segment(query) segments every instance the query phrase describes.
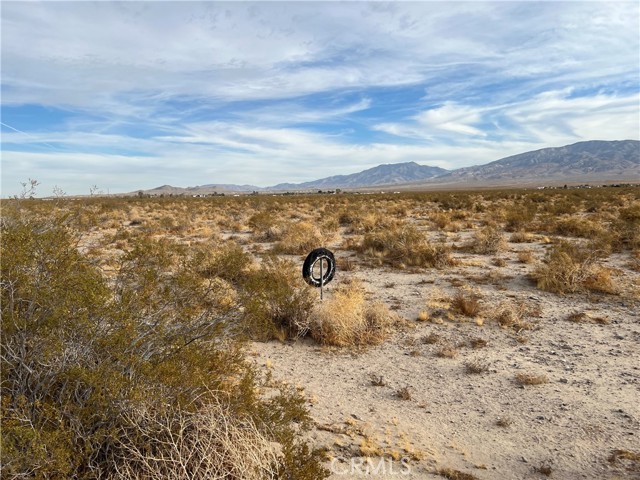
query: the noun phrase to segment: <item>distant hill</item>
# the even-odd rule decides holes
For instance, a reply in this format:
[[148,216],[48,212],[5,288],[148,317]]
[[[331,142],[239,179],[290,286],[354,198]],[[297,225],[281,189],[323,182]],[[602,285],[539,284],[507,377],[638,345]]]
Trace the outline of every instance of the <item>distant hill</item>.
[[207,184],[207,185],[187,187],[176,187],[169,185],[164,185],[151,189],[142,191],[143,193],[153,195],[207,195],[217,193],[242,193],[265,190],[262,188],[250,185],[218,184]]
[[203,189],[209,189],[220,192],[230,191],[237,192],[250,192],[264,190],[263,188],[252,185],[242,184],[244,185],[228,184],[208,184],[203,186],[195,187],[190,188]]
[[604,180],[611,179],[640,181],[640,142],[632,140],[623,141],[587,141],[561,147],[542,149],[507,157],[487,164],[454,170],[441,178],[443,182],[470,181],[489,183],[523,180],[536,180],[540,179],[564,181]]
[[353,174],[332,176],[317,180],[297,184],[285,183],[269,187],[269,190],[325,189],[346,188],[356,188],[387,185],[392,185],[421,182],[446,174],[448,170],[436,167],[421,165],[414,162],[381,165]]
[[564,182],[568,183],[587,182],[640,182],[640,141],[625,140],[621,141],[587,141],[561,147],[546,148],[511,156],[485,164],[450,171],[437,167],[421,165],[414,162],[380,165],[354,174],[333,176],[298,184],[284,183],[264,188],[248,185],[214,184],[183,188],[166,185],[144,192],[151,194],[184,194],[188,195],[222,193],[239,193],[257,191],[278,191],[332,189],[355,189],[360,188],[405,185],[409,188],[434,186],[460,188],[470,185],[497,186],[504,185],[517,185]]

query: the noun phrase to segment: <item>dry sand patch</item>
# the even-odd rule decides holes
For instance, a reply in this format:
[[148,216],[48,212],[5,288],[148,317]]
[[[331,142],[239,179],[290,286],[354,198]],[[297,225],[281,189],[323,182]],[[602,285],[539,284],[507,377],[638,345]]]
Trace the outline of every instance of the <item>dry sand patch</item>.
[[[318,426],[312,436],[315,444],[327,448],[334,478],[363,478],[365,467],[352,469],[352,458],[408,458],[410,478],[441,478],[435,472],[459,471],[480,479],[543,478],[549,473],[554,478],[636,478],[639,472],[626,470],[621,463],[608,461],[614,449],[637,451],[640,447],[640,326],[632,286],[638,282],[638,273],[624,268],[624,258],[612,256],[608,261],[623,271],[627,295],[558,295],[538,290],[526,274],[533,268],[518,261],[517,254],[522,246],[510,244],[504,267],[494,267],[491,256],[456,254],[460,264],[445,271],[428,269],[418,273],[362,267],[342,275],[359,277],[367,286],[371,297],[384,301],[404,319],[390,340],[379,346],[360,351],[322,348],[311,342],[253,344],[259,364],[268,361],[275,376],[305,388],[312,415]],[[520,331],[499,325],[493,317],[500,303],[525,303],[535,313],[526,317],[532,328]],[[447,310],[447,298],[459,291],[476,293],[480,299],[481,313],[473,319]],[[388,469],[380,478],[392,478],[409,472]],[[517,375],[545,378],[540,382],[518,382]],[[586,321],[568,321],[572,312],[585,312]],[[456,351],[453,357],[438,355],[444,344]],[[397,393],[406,388],[411,398],[403,400]],[[421,311],[428,311],[428,321],[418,321]],[[535,254],[541,255],[545,245],[536,244]],[[478,373],[471,372],[468,364],[479,366]]]

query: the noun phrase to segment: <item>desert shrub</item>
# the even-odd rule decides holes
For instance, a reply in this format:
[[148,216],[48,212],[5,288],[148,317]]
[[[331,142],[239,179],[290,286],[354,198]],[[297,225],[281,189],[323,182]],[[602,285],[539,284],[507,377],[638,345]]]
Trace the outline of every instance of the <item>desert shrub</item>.
[[636,251],[640,250],[640,201],[636,201],[626,208],[621,208],[618,213],[618,218],[614,223],[613,229],[615,233],[619,249],[626,248]]
[[481,310],[480,299],[479,295],[471,292],[467,292],[460,290],[451,298],[451,309],[455,312],[468,317],[474,317],[478,316]]
[[556,293],[567,293],[582,292],[590,290],[611,293],[615,292],[615,287],[610,276],[610,271],[597,263],[599,252],[589,245],[582,245],[566,241],[561,241],[552,247],[545,256],[544,263],[535,269],[532,275],[540,289]]
[[[276,472],[259,478],[324,478],[316,452],[297,439],[297,429],[310,427],[302,398],[284,387],[268,398],[261,398],[257,392],[262,383],[237,342],[227,334],[236,310],[219,303],[218,283],[204,281],[191,267],[184,250],[173,248],[170,243],[141,239],[127,252],[115,277],[110,282],[77,250],[77,238],[55,218],[39,219],[8,215],[5,209],[2,225],[2,369],[2,474],[8,478],[258,478],[259,472]],[[194,475],[195,460],[204,460],[201,448],[213,449],[220,459],[217,476]],[[277,459],[267,453],[265,440],[279,444]],[[230,426],[227,436],[206,429],[217,424]],[[162,439],[184,440],[184,450]],[[227,460],[250,469],[242,473]],[[173,476],[177,463],[185,468]],[[144,469],[151,464],[158,475]],[[258,449],[264,457],[255,458]]]
[[306,221],[299,221],[285,224],[280,238],[274,246],[274,251],[278,253],[289,254],[305,254],[316,248],[324,245],[328,239],[325,236],[321,227],[310,222]]
[[576,198],[571,198],[567,196],[557,195],[549,202],[544,205],[544,209],[553,216],[566,215],[571,215],[577,212],[578,208],[578,202]]
[[[118,464],[118,472],[114,477],[123,479],[140,478],[156,479],[181,478],[215,479],[230,478],[255,479],[276,478],[280,452],[250,417],[244,418],[234,415],[226,405],[211,403],[195,413],[188,413],[181,409],[172,409],[159,416],[148,411],[128,412],[127,421],[141,427],[135,432],[148,440],[147,446],[127,437],[117,439],[123,451]],[[163,444],[166,448],[154,449],[153,444]]]
[[186,232],[190,227],[192,222],[190,216],[182,214],[179,214],[175,216],[173,215],[165,215],[161,217],[158,221],[158,226],[163,230],[167,232],[176,234]]
[[441,268],[452,265],[451,249],[443,243],[431,243],[415,226],[408,224],[399,224],[394,227],[365,234],[360,245],[359,250],[372,256],[382,258],[385,262],[398,267],[408,266]]
[[248,220],[248,224],[252,229],[254,237],[258,242],[273,242],[278,240],[281,238],[283,231],[281,224],[281,220],[272,212],[268,211],[261,211],[251,216]]
[[357,266],[356,262],[353,258],[349,257],[336,257],[337,270],[344,272],[349,272],[357,270]]
[[534,241],[534,236],[530,233],[523,230],[520,230],[513,232],[509,239],[510,242],[515,243],[529,243]]
[[517,257],[519,262],[529,264],[534,262],[535,261],[535,257],[532,251],[530,250],[522,250],[517,253]]
[[437,470],[437,474],[449,480],[478,480],[478,477],[472,474],[464,472],[451,468],[441,468]]
[[243,284],[242,301],[244,308],[243,328],[250,337],[260,340],[295,338],[304,336],[309,332],[312,307],[316,300],[316,296],[310,287],[302,281],[300,270],[293,262],[273,256],[268,256],[263,261],[258,269],[250,274]]
[[444,230],[452,221],[450,213],[446,212],[436,212],[429,215],[430,219],[438,229]]
[[453,358],[457,357],[458,353],[458,349],[453,345],[448,343],[443,344],[436,352],[436,356],[443,358]]
[[530,229],[536,215],[536,208],[535,204],[519,204],[511,207],[505,213],[505,230],[509,232],[526,231]]
[[495,226],[491,225],[487,225],[474,233],[473,238],[469,246],[470,250],[478,254],[495,254],[505,249],[506,243],[502,232]]
[[330,298],[324,300],[314,311],[314,318],[311,328],[311,335],[322,344],[335,346],[374,345],[381,343],[388,335],[388,329],[392,322],[392,317],[386,306],[380,302],[369,303],[365,297],[365,292],[361,284],[355,280],[340,285],[334,290]]
[[466,373],[473,374],[478,374],[487,373],[490,368],[489,362],[483,359],[471,359],[464,363]]
[[515,375],[515,379],[516,383],[522,386],[531,385],[539,385],[547,383],[549,381],[546,375],[542,374],[535,374],[520,372]]
[[328,233],[333,234],[337,233],[340,227],[339,219],[336,213],[328,212],[324,214],[318,222],[320,224],[319,228],[325,235]]
[[492,261],[492,264],[498,267],[503,267],[507,265],[507,263],[506,259],[499,257],[494,257]]
[[502,328],[509,328],[519,332],[523,330],[531,330],[534,326],[530,319],[539,313],[535,308],[528,305],[522,301],[509,301],[498,304],[492,311],[492,317]]
[[339,216],[339,224],[347,227],[346,233],[351,234],[364,234],[383,228],[385,228],[394,222],[388,216],[377,210],[359,209],[356,210],[350,209],[342,212]]
[[589,220],[578,216],[572,216],[567,218],[562,218],[556,221],[555,225],[553,227],[553,232],[559,235],[585,238],[589,238],[599,234],[604,231],[604,227]]
[[623,449],[614,449],[611,453],[607,459],[610,464],[620,464],[624,467],[626,471],[632,474],[640,472],[640,452]]
[[216,239],[216,243],[197,244],[192,250],[192,260],[195,270],[201,275],[206,278],[213,278],[218,277],[236,284],[242,281],[247,275],[253,264],[253,260],[250,254],[246,253],[241,246],[234,242],[229,241],[219,243]]
[[358,216],[358,212],[353,209],[343,209],[338,212],[337,216],[338,222],[340,226],[348,226],[354,224],[357,220]]

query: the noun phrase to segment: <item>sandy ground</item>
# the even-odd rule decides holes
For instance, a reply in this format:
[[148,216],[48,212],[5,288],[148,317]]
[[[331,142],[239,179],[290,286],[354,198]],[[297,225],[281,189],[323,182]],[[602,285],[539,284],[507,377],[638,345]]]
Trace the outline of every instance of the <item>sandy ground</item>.
[[[368,478],[444,478],[436,472],[449,468],[453,479],[526,479],[530,478],[595,479],[640,478],[639,464],[621,459],[609,461],[615,449],[640,452],[640,273],[628,268],[628,257],[612,255],[606,265],[614,267],[621,292],[617,295],[559,295],[540,291],[526,275],[535,265],[518,262],[517,250],[532,249],[540,259],[546,246],[541,242],[532,244],[509,244],[508,250],[498,256],[505,260],[504,266],[495,266],[491,256],[456,253],[462,264],[449,269],[411,272],[361,266],[352,272],[337,272],[335,282],[352,275],[363,280],[372,298],[383,300],[401,318],[387,342],[364,350],[322,348],[310,340],[287,343],[252,343],[255,362],[272,371],[275,378],[303,387],[317,428],[310,434],[314,444],[327,448],[327,466],[332,472],[331,479]],[[521,300],[531,311],[527,319],[535,328],[519,332],[499,326],[492,318],[501,304],[513,304]],[[476,292],[481,298],[482,314],[471,319],[447,312],[445,298],[459,290]],[[517,373],[547,376],[548,383],[521,386],[516,380]],[[457,353],[453,358],[437,356],[444,345],[452,345]],[[469,373],[465,365],[471,361],[486,367],[480,374]],[[586,313],[582,322],[568,321],[569,313]],[[417,321],[420,310],[430,313],[430,321]],[[472,339],[486,340],[484,348],[472,348]],[[401,399],[396,393],[405,387],[411,399]],[[384,385],[373,385],[372,377]],[[327,287],[328,297],[335,284]]]

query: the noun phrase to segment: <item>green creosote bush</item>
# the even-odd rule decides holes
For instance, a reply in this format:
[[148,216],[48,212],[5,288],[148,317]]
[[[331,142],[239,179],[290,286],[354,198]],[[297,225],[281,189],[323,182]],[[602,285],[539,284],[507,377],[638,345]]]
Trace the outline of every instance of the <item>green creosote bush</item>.
[[241,296],[244,309],[243,325],[247,334],[257,340],[284,339],[293,339],[305,336],[309,331],[311,319],[311,312],[316,301],[317,297],[310,286],[303,282],[300,270],[294,262],[274,256],[266,256],[257,270],[253,271],[244,282]]
[[216,243],[210,242],[197,245],[193,247],[192,259],[194,267],[199,274],[205,278],[221,278],[235,284],[241,283],[248,275],[254,263],[251,255],[245,252],[241,246],[234,242],[229,241],[220,243],[216,240]]
[[191,268],[187,253],[170,243],[139,239],[125,255],[112,284],[77,250],[77,238],[54,216],[42,219],[10,211],[5,205],[2,221],[2,351],[2,436],[1,441],[3,478],[213,478],[226,479],[279,478],[314,479],[326,477],[317,453],[298,438],[299,431],[310,427],[303,399],[294,389],[281,385],[273,395],[261,396],[263,381],[246,359],[240,344],[226,332],[235,321],[236,310],[219,301],[219,281],[205,281]]

